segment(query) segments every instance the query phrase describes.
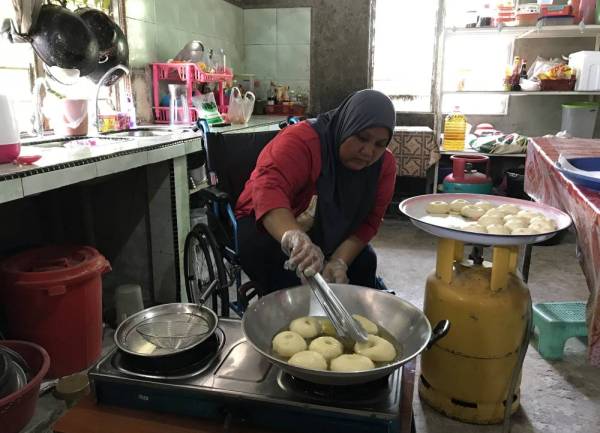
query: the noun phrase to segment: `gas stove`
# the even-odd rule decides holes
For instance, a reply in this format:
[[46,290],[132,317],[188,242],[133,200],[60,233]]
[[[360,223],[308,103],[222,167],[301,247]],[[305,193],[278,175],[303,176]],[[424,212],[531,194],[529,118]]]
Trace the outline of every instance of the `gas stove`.
[[240,320],[220,318],[217,331],[208,345],[212,348],[209,354],[191,365],[167,371],[140,370],[129,364],[126,358],[116,349],[100,360],[88,373],[98,403],[102,404],[169,413],[234,422],[292,432],[320,431],[353,433],[396,432],[410,431],[411,414],[402,409],[410,406],[413,401],[402,401],[403,398],[412,400],[412,382],[410,392],[403,392],[402,369],[397,370],[386,378],[363,385],[335,386],[313,384],[290,376],[268,362],[244,339]]

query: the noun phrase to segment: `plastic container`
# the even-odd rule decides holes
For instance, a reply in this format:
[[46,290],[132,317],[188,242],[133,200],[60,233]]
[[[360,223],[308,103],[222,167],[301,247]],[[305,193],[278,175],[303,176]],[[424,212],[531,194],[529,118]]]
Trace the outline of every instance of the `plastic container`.
[[582,103],[562,104],[562,115],[561,130],[566,131],[573,137],[584,138],[592,138],[594,134],[600,103],[588,102],[580,102]]
[[545,17],[552,16],[560,16],[573,15],[573,9],[571,5],[542,5],[541,7],[540,14]]
[[0,264],[0,298],[7,321],[8,335],[14,338],[31,341],[42,346],[50,356],[52,362],[47,376],[52,379],[84,370],[100,357],[102,346],[102,286],[101,275],[111,269],[109,262],[94,248],[82,246],[51,246],[29,250],[7,259]]
[[579,15],[584,24],[594,24],[596,21],[596,0],[581,0],[579,8]]
[[7,340],[5,341],[0,341],[0,345],[7,347],[15,351],[21,355],[29,367],[30,379],[26,386],[16,392],[4,397],[0,399],[0,431],[3,433],[19,433],[27,424],[34,414],[37,404],[40,385],[50,366],[50,359],[48,353],[40,346],[30,342]]
[[464,150],[466,129],[467,125],[466,117],[460,111],[458,105],[451,114],[446,117],[444,127],[444,137],[442,146],[444,150]]
[[575,85],[575,90],[580,91],[595,91],[600,90],[600,52],[594,51],[581,51],[570,54],[568,65],[576,71],[577,81]]
[[574,15],[566,15],[562,16],[556,16],[540,17],[537,22],[544,26],[553,26],[566,25],[570,25],[574,24]]
[[516,21],[518,26],[535,26],[537,23],[539,17],[539,13],[518,13],[516,17]]

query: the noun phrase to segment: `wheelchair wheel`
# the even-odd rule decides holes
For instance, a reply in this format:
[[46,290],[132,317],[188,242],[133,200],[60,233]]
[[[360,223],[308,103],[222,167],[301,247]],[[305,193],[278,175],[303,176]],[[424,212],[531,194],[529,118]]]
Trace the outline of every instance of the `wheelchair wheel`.
[[214,279],[218,279],[218,289],[213,293],[212,300],[212,307],[216,313],[218,308],[217,295],[221,297],[221,315],[227,315],[229,308],[228,284],[225,268],[219,247],[214,239],[213,235],[205,224],[197,224],[188,235],[186,239],[184,253],[184,273],[187,293],[189,301],[197,304]]

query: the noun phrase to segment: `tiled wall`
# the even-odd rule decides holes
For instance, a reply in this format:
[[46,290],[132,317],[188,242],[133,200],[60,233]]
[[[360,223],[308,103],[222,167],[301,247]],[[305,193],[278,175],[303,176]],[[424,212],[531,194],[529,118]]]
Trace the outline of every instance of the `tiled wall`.
[[228,64],[238,71],[242,68],[244,42],[243,19],[243,10],[223,0],[126,0],[127,29],[130,53],[130,65],[132,69],[132,84],[136,101],[137,115],[140,120],[152,122],[151,103],[151,76],[147,63],[167,60],[174,57],[189,40],[196,39],[203,41],[206,47],[225,50]]
[[253,73],[260,82],[260,86],[255,89],[258,97],[264,100],[271,80],[281,85],[289,85],[292,90],[308,95],[310,87],[310,44],[311,22],[311,8],[270,8],[266,9],[247,9],[243,11],[245,51],[244,73]]

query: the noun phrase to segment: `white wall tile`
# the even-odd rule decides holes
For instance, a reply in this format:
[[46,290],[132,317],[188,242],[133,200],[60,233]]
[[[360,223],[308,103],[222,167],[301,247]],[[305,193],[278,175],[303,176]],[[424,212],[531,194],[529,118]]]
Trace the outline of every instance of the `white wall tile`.
[[23,189],[22,182],[20,178],[16,179],[5,180],[0,182],[0,203],[4,203],[10,201],[23,197]]
[[277,10],[277,39],[276,43],[279,45],[304,44],[310,44],[311,18],[311,8],[283,8]]
[[35,194],[64,186],[91,179],[97,177],[96,164],[92,163],[83,165],[34,175],[22,178],[23,192],[25,196]]
[[306,80],[310,79],[310,45],[277,45],[277,78],[281,80]]
[[149,63],[157,60],[156,35],[156,25],[151,23],[129,18],[127,20],[127,26],[129,46],[129,60],[131,66],[144,66]]
[[148,22],[155,23],[155,0],[126,0],[125,8],[127,17]]
[[245,73],[252,73],[258,76],[267,77],[277,77],[277,47],[274,45],[247,45],[245,54],[246,64]]
[[276,44],[276,9],[246,9],[244,12],[244,26],[245,44]]
[[102,176],[120,172],[148,164],[148,157],[147,152],[142,151],[118,157],[101,160],[96,163],[98,176]]

